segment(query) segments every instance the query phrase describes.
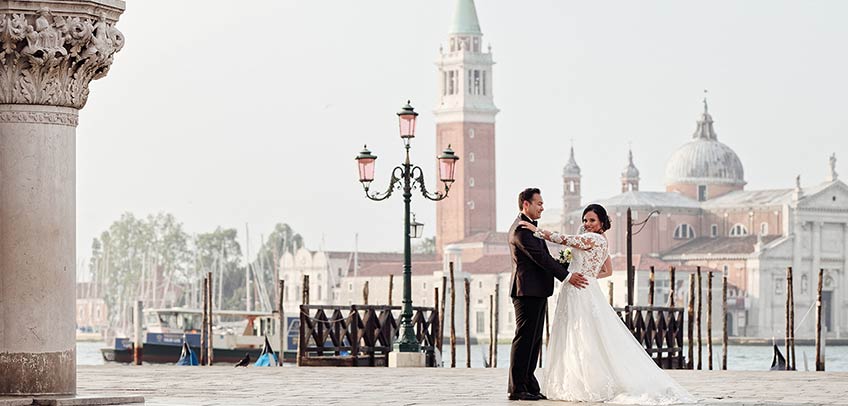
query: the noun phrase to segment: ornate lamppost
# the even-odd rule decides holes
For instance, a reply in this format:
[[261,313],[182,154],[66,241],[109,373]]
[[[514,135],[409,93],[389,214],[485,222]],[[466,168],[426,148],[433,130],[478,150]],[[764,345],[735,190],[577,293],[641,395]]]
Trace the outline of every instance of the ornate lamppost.
[[420,237],[422,224],[415,222],[415,227],[411,227],[410,204],[413,189],[419,189],[424,197],[430,200],[439,201],[446,198],[451,185],[454,181],[455,165],[458,158],[449,145],[438,158],[440,179],[444,185],[444,192],[431,193],[426,190],[423,171],[420,167],[411,165],[409,156],[410,144],[415,132],[415,123],[418,114],[408,102],[398,114],[400,134],[405,150],[405,161],[393,169],[390,184],[384,193],[369,193],[370,185],[374,178],[376,157],[365,146],[356,158],[359,169],[359,179],[363,186],[367,198],[376,201],[388,199],[396,189],[403,191],[404,207],[404,232],[403,305],[401,316],[401,333],[399,339],[395,344],[395,349],[400,352],[420,352],[420,347],[412,324],[411,271],[411,238]]

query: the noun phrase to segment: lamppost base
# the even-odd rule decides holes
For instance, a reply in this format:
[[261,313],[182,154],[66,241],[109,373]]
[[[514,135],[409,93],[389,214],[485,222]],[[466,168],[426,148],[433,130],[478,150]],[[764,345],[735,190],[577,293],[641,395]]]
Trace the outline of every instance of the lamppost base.
[[389,353],[388,362],[388,366],[394,368],[426,367],[426,355],[422,352],[400,352],[395,350]]

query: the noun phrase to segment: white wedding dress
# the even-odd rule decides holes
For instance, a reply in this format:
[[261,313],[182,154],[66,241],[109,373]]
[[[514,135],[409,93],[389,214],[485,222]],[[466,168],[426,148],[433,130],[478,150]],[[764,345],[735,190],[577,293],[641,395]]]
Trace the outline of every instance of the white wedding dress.
[[553,316],[542,385],[543,393],[550,399],[573,401],[606,402],[622,404],[659,405],[687,403],[697,403],[692,396],[656,365],[611,307],[601,290],[596,278],[608,256],[608,250],[606,238],[597,233],[586,233],[575,236],[561,236],[554,234],[553,239],[571,248],[573,257],[569,269],[573,273],[580,273],[588,279],[589,285],[584,289],[578,289],[568,283],[563,283],[558,294],[556,308]]

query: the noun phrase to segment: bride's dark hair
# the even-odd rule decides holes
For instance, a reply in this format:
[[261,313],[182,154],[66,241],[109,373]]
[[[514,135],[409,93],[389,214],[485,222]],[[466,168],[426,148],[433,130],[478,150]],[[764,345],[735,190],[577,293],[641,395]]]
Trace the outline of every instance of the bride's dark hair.
[[584,210],[581,219],[589,212],[593,212],[597,215],[602,227],[602,231],[608,231],[611,227],[611,222],[604,207],[598,204],[589,204]]

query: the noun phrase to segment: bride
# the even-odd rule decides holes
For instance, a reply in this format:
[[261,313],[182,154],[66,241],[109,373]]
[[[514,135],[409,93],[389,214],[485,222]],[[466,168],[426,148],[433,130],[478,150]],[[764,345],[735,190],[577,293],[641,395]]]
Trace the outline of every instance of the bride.
[[576,235],[562,235],[535,227],[532,223],[522,221],[521,226],[533,231],[535,236],[570,247],[573,257],[569,268],[591,280],[587,289],[577,289],[566,283],[561,286],[552,323],[547,362],[542,385],[548,399],[575,401],[606,402],[624,404],[652,404],[659,405],[696,402],[692,396],[656,365],[609,305],[598,284],[591,281],[612,275],[612,269],[605,232],[611,226],[605,208],[595,203],[586,207],[583,213],[583,233]]

